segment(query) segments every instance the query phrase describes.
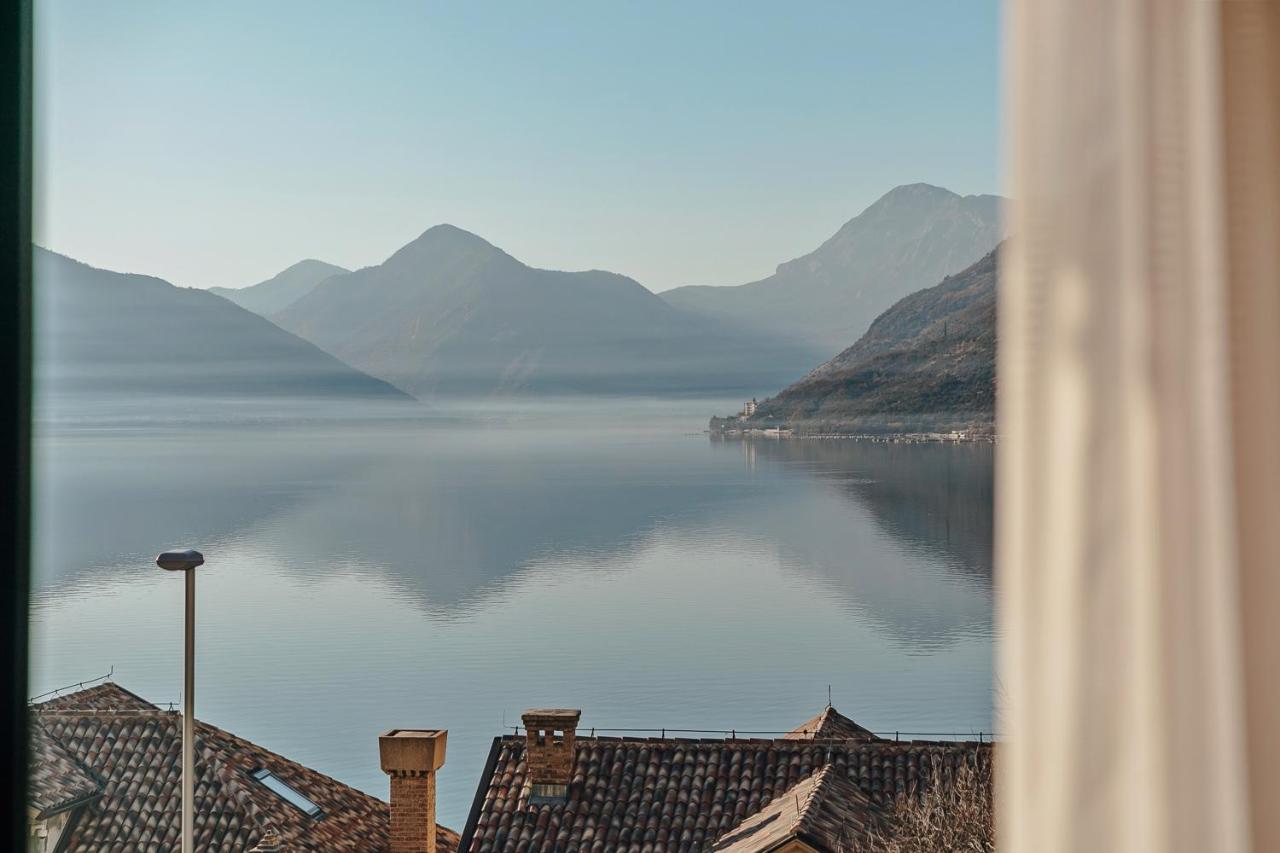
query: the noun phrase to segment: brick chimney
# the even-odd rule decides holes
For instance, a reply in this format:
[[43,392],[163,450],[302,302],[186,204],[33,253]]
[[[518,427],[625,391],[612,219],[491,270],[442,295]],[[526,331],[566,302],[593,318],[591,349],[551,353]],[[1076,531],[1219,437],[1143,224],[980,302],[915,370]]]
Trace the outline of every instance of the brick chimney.
[[436,772],[445,762],[447,730],[393,729],[379,737],[381,769],[390,776],[390,853],[436,853]]
[[531,709],[524,712],[522,719],[526,732],[526,770],[529,801],[534,804],[563,803],[567,798],[568,786],[573,777],[576,730],[581,714],[579,709]]

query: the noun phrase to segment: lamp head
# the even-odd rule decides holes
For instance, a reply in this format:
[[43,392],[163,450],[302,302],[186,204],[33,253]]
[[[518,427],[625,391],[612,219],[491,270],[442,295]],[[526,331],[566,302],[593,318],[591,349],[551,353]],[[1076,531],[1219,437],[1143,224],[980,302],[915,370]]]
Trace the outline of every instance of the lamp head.
[[187,571],[204,564],[204,558],[200,552],[192,549],[167,551],[159,555],[155,561],[160,568],[170,571]]

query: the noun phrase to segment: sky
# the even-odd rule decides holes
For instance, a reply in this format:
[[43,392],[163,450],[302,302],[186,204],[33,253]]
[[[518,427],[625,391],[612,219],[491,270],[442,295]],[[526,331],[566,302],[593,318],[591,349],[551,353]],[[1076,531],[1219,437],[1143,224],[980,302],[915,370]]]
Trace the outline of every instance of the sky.
[[965,194],[999,192],[999,24],[997,0],[874,2],[432,2],[296,0],[36,0],[36,243],[100,267],[153,274],[183,286],[246,286],[309,256],[352,268],[376,264],[431,226],[445,221],[472,231],[534,267],[621,271],[656,291],[684,284],[739,284],[768,276],[777,264],[810,251],[894,185],[925,181]]

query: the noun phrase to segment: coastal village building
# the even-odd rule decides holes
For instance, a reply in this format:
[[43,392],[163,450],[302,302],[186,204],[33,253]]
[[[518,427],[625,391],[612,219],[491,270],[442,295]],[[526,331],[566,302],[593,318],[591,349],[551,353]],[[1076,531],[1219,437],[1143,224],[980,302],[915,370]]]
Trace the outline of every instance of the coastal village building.
[[525,734],[495,738],[459,848],[470,853],[581,851],[764,853],[768,851],[846,853],[866,849],[870,831],[882,828],[886,809],[901,795],[923,790],[939,771],[944,777],[965,763],[991,761],[991,744],[979,742],[921,742],[879,738],[830,707],[780,738],[610,737],[578,734],[578,711],[531,711],[524,716]]
[[752,417],[755,413],[758,407],[757,400],[754,398],[744,404],[741,417],[744,419]]
[[[872,833],[889,832],[888,809],[900,796],[918,793],[962,767],[991,762],[990,742],[904,741],[879,737],[830,708],[781,737],[767,738],[615,737],[579,732],[580,712],[573,709],[533,709],[523,715],[524,733],[499,736],[493,742],[462,836],[435,824],[436,772],[444,763],[447,731],[396,729],[379,737],[380,765],[390,777],[390,805],[207,724],[197,724],[197,849],[233,853],[342,850],[406,853],[538,853],[581,851],[644,853],[849,853],[866,849]],[[31,851],[170,851],[178,848],[180,787],[180,718],[109,682],[32,707],[33,758],[30,801]]]
[[[181,756],[181,715],[155,706],[114,683],[106,683],[31,706],[32,759],[28,799],[29,853],[87,852],[100,853],[170,853],[180,848]],[[233,853],[303,851],[394,851],[392,836],[393,821],[387,803],[207,723],[197,721],[195,842],[198,850]],[[436,853],[455,853],[459,836],[443,827],[436,830]]]

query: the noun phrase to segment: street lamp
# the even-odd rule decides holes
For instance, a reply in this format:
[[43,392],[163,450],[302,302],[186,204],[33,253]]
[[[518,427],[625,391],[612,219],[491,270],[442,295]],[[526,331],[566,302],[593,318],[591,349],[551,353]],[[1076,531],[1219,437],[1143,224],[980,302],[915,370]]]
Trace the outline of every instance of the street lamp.
[[179,551],[167,551],[157,557],[156,562],[159,567],[168,571],[180,571],[185,573],[185,620],[184,675],[182,732],[182,834],[181,853],[194,853],[194,632],[195,610],[195,568],[205,563],[202,554],[196,550],[188,549]]

